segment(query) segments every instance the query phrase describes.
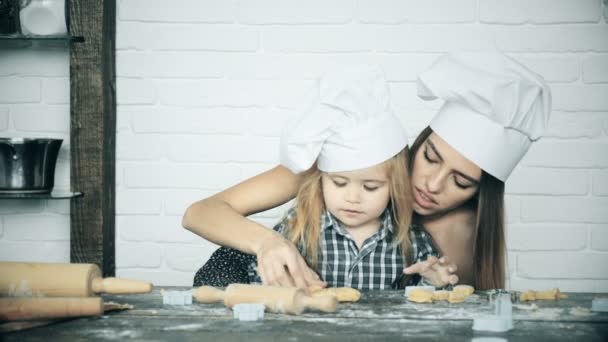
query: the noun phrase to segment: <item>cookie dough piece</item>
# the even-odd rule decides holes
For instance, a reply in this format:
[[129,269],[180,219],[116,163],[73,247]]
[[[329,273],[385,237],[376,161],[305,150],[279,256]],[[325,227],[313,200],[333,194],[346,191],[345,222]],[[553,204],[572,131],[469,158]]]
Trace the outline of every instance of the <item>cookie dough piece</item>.
[[554,288],[549,290],[539,291],[531,291],[531,290],[521,293],[519,300],[521,301],[548,300],[557,300],[567,298],[567,295],[560,292],[559,288]]
[[448,300],[449,298],[450,292],[445,290],[436,290],[438,291],[434,291],[433,294],[432,299],[436,301],[437,300]]
[[474,287],[469,285],[457,285],[456,287],[455,285],[452,292],[460,294],[462,294],[465,298],[471,295],[474,291]]
[[449,303],[459,303],[464,302],[465,298],[469,295],[466,295],[466,292],[460,291],[456,291],[455,287],[454,290],[449,292],[448,299],[447,299]]
[[407,299],[412,302],[419,303],[432,303],[433,301],[433,291],[427,290],[429,289],[420,288],[416,288],[409,292]]
[[320,296],[324,296],[328,295],[333,296],[340,302],[356,302],[360,300],[361,294],[358,290],[352,288],[346,287],[342,287],[338,288],[321,288],[311,289],[311,296],[315,297]]

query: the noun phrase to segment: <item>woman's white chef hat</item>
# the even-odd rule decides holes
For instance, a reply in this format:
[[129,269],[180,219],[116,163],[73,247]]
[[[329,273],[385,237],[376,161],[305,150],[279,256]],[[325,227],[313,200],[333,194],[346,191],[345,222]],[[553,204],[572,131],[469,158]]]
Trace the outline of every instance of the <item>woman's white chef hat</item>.
[[386,161],[402,150],[407,144],[407,134],[402,124],[394,114],[390,106],[388,86],[380,69],[370,65],[351,65],[329,72],[320,79],[314,90],[313,101],[308,104],[307,108],[287,124],[282,133],[280,145],[280,163],[295,173],[307,170],[317,161],[317,166],[321,171],[328,172],[350,171],[370,167]]
[[533,142],[540,138],[548,124],[551,108],[551,96],[549,87],[541,77],[506,55],[498,51],[448,54],[441,57],[426,71],[418,76],[418,95],[424,100],[443,99],[444,104],[431,122],[430,128],[454,148],[482,169],[500,180],[505,181]]

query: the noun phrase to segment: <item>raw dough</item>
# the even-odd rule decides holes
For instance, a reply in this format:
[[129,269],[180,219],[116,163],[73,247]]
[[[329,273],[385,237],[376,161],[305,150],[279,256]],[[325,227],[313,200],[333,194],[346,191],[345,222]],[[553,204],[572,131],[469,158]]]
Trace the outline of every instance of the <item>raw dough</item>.
[[433,296],[432,299],[435,300],[448,300],[450,292],[445,290],[438,290],[433,292]]
[[567,298],[567,295],[560,292],[559,288],[554,288],[549,290],[539,291],[533,291],[531,290],[521,293],[520,297],[520,301],[547,300],[557,300]]
[[311,289],[311,296],[315,297],[320,296],[324,296],[328,295],[333,296],[340,302],[356,302],[360,300],[361,294],[358,290],[352,288],[346,287],[342,287],[338,288],[321,288]]
[[420,289],[416,288],[409,292],[407,299],[410,301],[418,303],[432,303],[433,301],[433,291],[421,288]]
[[454,291],[449,292],[448,301],[450,303],[459,303],[464,302],[465,298],[469,295],[466,295],[466,292],[460,291],[456,291],[456,289],[452,290]]
[[465,298],[471,295],[474,291],[474,287],[469,285],[456,285],[458,286],[454,286],[453,291],[454,293],[458,293],[462,294]]

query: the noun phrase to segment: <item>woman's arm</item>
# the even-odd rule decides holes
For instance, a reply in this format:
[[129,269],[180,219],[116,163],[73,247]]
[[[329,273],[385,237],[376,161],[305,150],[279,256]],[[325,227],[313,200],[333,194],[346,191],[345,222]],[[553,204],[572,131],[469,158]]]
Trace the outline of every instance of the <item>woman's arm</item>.
[[246,180],[213,196],[194,203],[185,212],[182,223],[185,228],[206,239],[223,246],[234,248],[246,253],[256,255],[258,259],[258,271],[264,283],[270,285],[295,286],[306,288],[314,284],[318,284],[318,277],[313,271],[309,269],[293,244],[274,231],[245,217],[283,204],[295,197],[301,178],[282,166],[278,166],[270,170]]
[[441,217],[430,221],[424,222],[425,229],[430,233],[441,255],[449,257],[450,262],[454,263],[457,267],[456,274],[461,284],[474,284],[473,268],[473,264],[475,236],[475,212],[467,208],[460,208],[447,213]]

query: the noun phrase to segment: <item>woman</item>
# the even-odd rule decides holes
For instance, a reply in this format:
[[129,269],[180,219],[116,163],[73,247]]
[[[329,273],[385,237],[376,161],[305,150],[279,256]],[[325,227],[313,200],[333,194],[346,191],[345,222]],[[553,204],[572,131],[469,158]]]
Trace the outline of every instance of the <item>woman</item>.
[[[542,78],[500,52],[482,52],[447,55],[440,57],[431,68],[420,75],[418,80],[419,96],[427,101],[438,98],[446,101],[429,126],[418,138],[411,148],[411,181],[414,192],[415,222],[422,225],[429,232],[442,255],[447,256],[459,267],[457,273],[461,282],[474,285],[478,289],[503,288],[505,279],[504,217],[503,212],[504,182],[532,143],[539,139],[548,122],[550,110],[550,91]],[[184,227],[216,243],[256,255],[266,274],[261,275],[266,284],[305,287],[319,285],[320,281],[298,253],[294,245],[273,231],[244,217],[283,204],[295,196],[301,178],[282,166],[278,166],[211,197],[195,203],[188,208],[183,219]],[[406,268],[407,273],[419,273],[428,270],[429,264],[419,263]]]

